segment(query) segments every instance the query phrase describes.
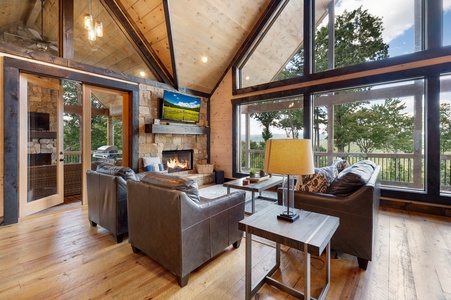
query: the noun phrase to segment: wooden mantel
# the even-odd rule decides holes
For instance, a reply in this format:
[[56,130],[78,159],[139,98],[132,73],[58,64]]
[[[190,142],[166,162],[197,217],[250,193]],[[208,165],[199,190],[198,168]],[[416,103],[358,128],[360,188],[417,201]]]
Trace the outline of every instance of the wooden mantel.
[[160,134],[208,134],[209,132],[209,128],[207,127],[202,127],[194,125],[190,125],[178,124],[177,125],[171,124],[146,124],[145,127],[145,132],[147,133]]

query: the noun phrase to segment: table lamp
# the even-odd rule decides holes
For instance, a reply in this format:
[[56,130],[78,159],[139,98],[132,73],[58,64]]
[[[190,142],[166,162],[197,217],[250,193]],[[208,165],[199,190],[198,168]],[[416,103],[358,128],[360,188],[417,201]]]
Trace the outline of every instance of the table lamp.
[[314,173],[313,156],[312,145],[310,139],[269,139],[266,143],[265,159],[264,164],[264,171],[273,174],[287,175],[287,188],[283,188],[284,210],[281,214],[277,216],[277,218],[293,222],[300,217],[294,211],[294,175],[305,175]]

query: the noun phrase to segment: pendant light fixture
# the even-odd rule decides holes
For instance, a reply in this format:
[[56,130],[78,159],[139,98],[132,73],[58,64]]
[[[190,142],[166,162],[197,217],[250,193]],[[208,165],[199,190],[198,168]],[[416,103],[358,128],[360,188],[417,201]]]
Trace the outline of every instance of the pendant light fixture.
[[95,33],[97,37],[102,37],[103,35],[103,24],[101,20],[100,19],[100,0],[98,0],[98,14],[97,19],[95,23]]
[[88,9],[88,13],[85,13],[84,18],[84,26],[88,31],[93,28],[93,17],[91,13],[91,0],[89,0]]

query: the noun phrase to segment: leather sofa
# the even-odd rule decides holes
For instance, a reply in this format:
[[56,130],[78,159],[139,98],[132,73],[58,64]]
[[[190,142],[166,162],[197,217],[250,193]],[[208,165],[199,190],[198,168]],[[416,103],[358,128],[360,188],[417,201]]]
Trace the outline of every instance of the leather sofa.
[[125,167],[115,166],[111,164],[102,163],[98,165],[96,171],[87,170],[87,186],[88,208],[88,218],[91,226],[95,226],[99,225],[111,232],[115,237],[117,243],[122,242],[124,234],[128,233],[127,197],[127,180],[137,180],[137,177],[132,169]]
[[[358,162],[356,164],[342,171],[332,182],[327,191],[320,193],[300,191],[294,191],[294,207],[300,209],[338,217],[340,218],[340,224],[331,241],[331,249],[336,251],[350,254],[357,257],[359,268],[366,270],[369,261],[373,260],[376,231],[379,223],[377,222],[380,199],[380,173],[381,167],[373,164],[373,168],[368,168],[371,173],[362,174],[362,170]],[[278,190],[278,203],[282,205],[282,190]],[[362,176],[366,178],[362,184]]]
[[157,262],[176,275],[178,284],[182,287],[188,283],[190,273],[201,265],[220,253],[231,244],[237,249],[240,245],[243,234],[238,228],[238,222],[244,218],[245,191],[236,192],[212,199],[201,197],[195,181],[181,177],[151,172],[144,176],[140,182],[130,181],[127,186],[128,194],[129,241],[135,253],[143,252]]

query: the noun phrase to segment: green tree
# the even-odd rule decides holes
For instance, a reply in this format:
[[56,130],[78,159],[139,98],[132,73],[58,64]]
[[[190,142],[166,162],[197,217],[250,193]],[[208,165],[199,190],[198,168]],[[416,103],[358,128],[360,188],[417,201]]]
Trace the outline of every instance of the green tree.
[[[369,61],[384,59],[388,57],[388,45],[383,42],[382,36],[383,28],[382,18],[369,14],[368,10],[365,10],[361,7],[350,12],[346,11],[335,19],[335,39],[334,43],[335,51],[335,68],[339,68]],[[356,117],[349,115],[358,111],[360,107],[364,102],[339,105],[334,107],[334,139],[338,152],[344,152],[345,148],[349,151],[352,142],[360,141],[361,146],[369,149],[370,145],[363,141],[363,136],[357,136],[357,134],[368,134],[363,130],[359,130],[354,122]],[[328,47],[329,39],[327,27],[321,27],[316,34],[315,47],[315,67],[317,72],[328,70]],[[353,90],[354,93],[359,90]]]
[[303,109],[294,109],[290,110],[286,110],[281,112],[280,114],[280,118],[276,126],[282,129],[284,129],[287,137],[298,138],[299,138],[299,133],[303,128]]
[[359,138],[358,134],[362,131],[359,130],[359,124],[356,123],[356,114],[366,102],[356,102],[340,105],[334,105],[334,144],[338,152],[350,152],[351,143],[356,142]]
[[273,136],[270,130],[270,126],[275,126],[277,125],[277,121],[280,117],[280,113],[276,111],[271,111],[273,112],[267,112],[251,113],[251,117],[259,121],[263,127],[262,136],[262,137],[265,142]]
[[[384,59],[388,57],[388,44],[384,43],[382,38],[383,26],[382,18],[372,15],[361,7],[350,12],[346,11],[335,19],[335,39],[334,43],[335,51],[335,68],[339,68],[365,62]],[[316,72],[324,71],[328,69],[328,47],[329,39],[327,26],[323,26],[317,32],[315,42],[315,62]]]
[[[65,113],[63,119],[63,129],[64,151],[81,151],[81,116],[77,114],[73,114]],[[63,99],[64,105],[81,105],[81,85],[75,82],[66,80],[62,80],[63,92]]]
[[442,103],[440,106],[440,152],[441,154],[445,154],[450,151],[451,151],[451,104],[447,103]]
[[313,135],[314,145],[314,151],[321,151],[325,149],[321,147],[320,142],[321,142],[320,137],[320,131],[321,125],[326,126],[327,126],[327,112],[324,107],[315,107],[314,110],[313,126],[313,130],[314,136]]
[[410,116],[405,110],[407,105],[399,99],[387,98],[383,104],[373,105],[372,109],[375,113],[377,120],[377,140],[380,141],[378,148],[383,149],[387,152],[397,153],[401,152],[406,153],[413,153],[414,125],[413,116]]

